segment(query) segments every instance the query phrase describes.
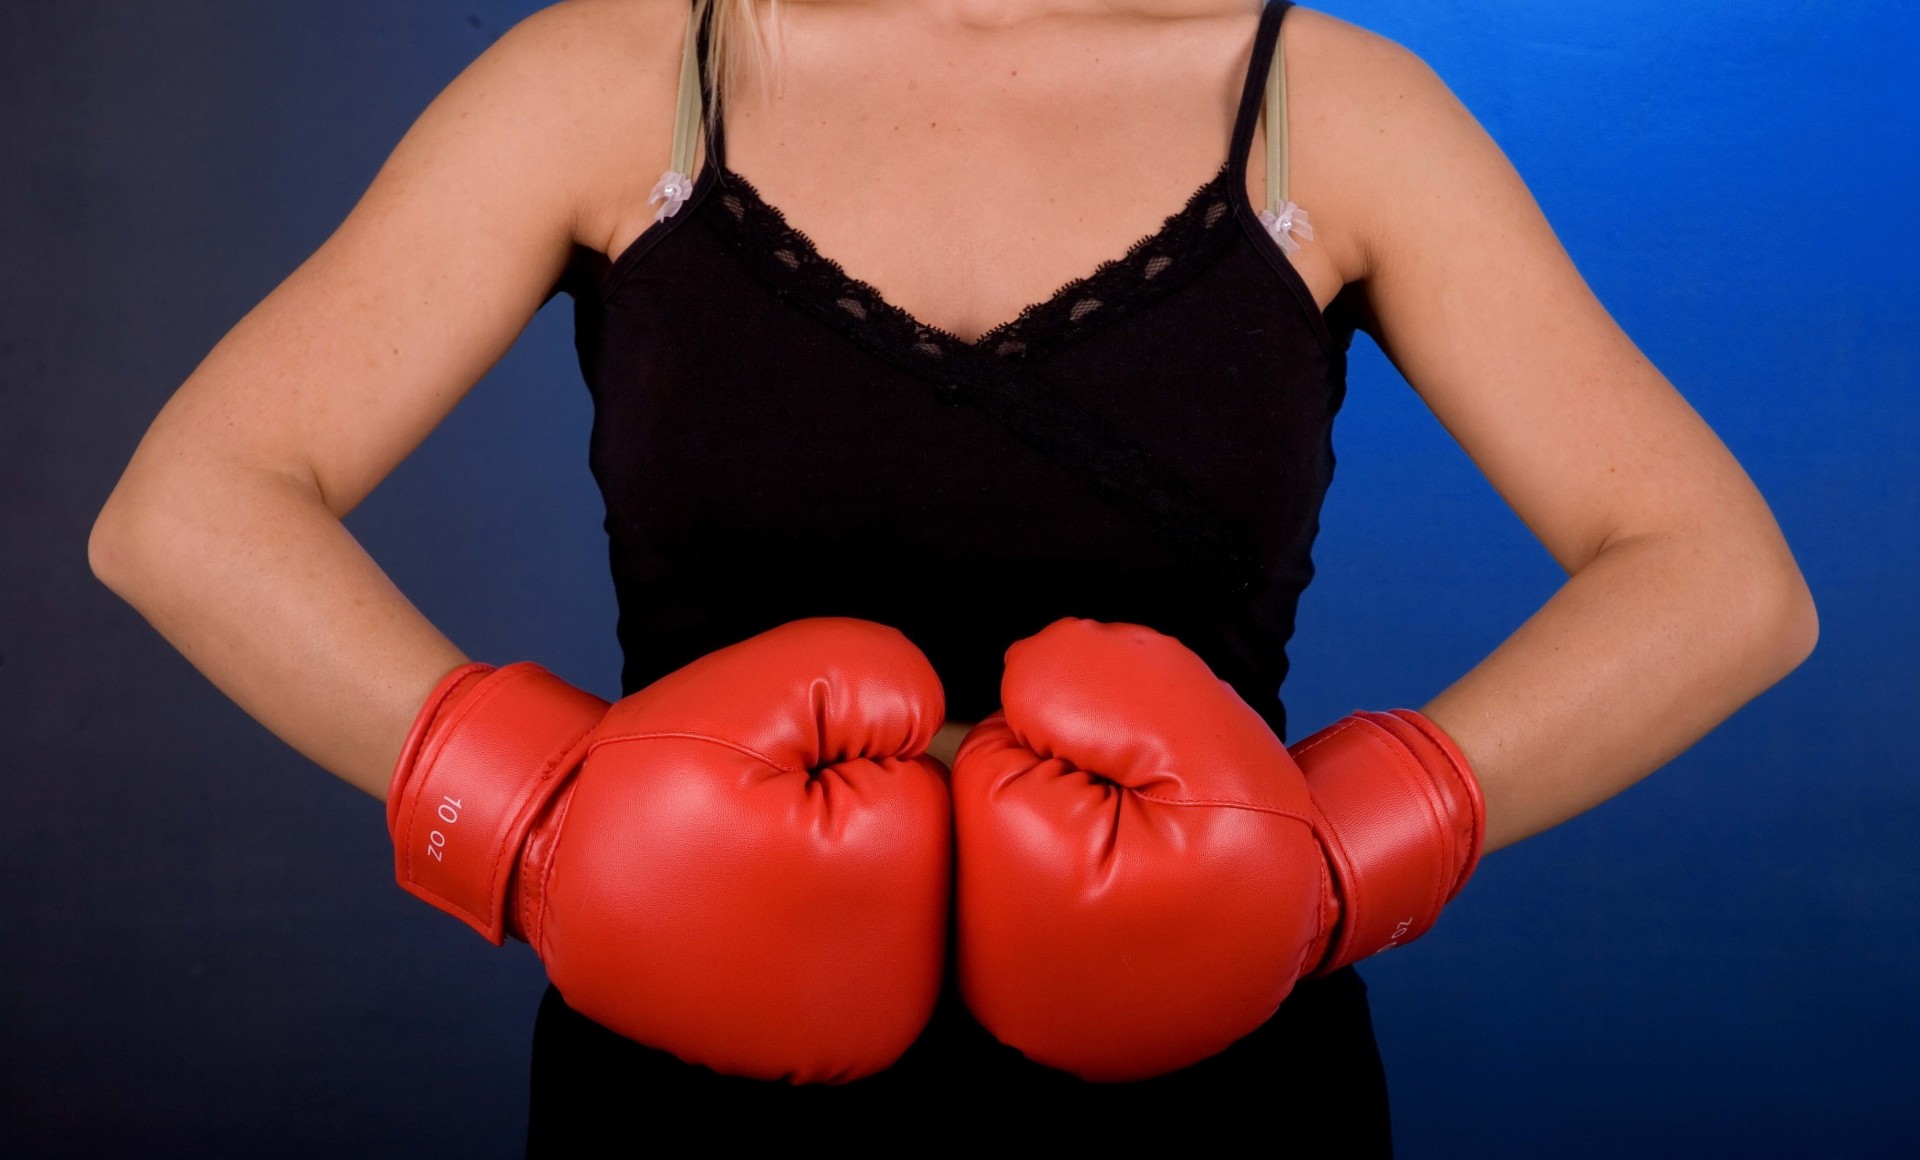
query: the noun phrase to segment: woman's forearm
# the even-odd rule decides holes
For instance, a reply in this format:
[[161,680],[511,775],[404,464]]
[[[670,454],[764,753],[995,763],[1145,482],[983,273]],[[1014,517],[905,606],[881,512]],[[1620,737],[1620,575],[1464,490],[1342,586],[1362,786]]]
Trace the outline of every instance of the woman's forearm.
[[1487,851],[1515,843],[1590,809],[1668,762],[1798,665],[1811,651],[1818,633],[1815,611],[1797,569],[1782,570],[1772,545],[1729,546],[1681,536],[1647,535],[1626,540],[1601,551],[1496,650],[1422,709],[1459,744],[1479,779],[1487,804]]
[[467,658],[402,595],[309,485],[286,475],[235,465],[194,467],[190,476],[122,483],[96,522],[88,553],[96,575],[140,613],[211,682],[271,732],[329,772],[381,798],[413,716],[439,678]]

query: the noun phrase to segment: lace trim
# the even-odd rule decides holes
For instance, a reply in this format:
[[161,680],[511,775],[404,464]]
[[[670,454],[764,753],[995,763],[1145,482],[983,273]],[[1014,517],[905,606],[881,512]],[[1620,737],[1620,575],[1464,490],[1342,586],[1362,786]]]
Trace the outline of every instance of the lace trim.
[[764,200],[749,180],[730,170],[722,170],[714,194],[722,211],[711,217],[742,258],[784,296],[805,299],[822,314],[873,345],[907,360],[944,364],[959,356],[987,354],[1020,362],[1074,340],[1171,291],[1209,263],[1232,236],[1231,165],[1229,161],[1153,232],[1138,239],[1120,256],[1109,259],[971,341],[920,320],[884,298],[874,286],[847,274],[838,262],[822,254],[806,234],[789,224],[780,210]]

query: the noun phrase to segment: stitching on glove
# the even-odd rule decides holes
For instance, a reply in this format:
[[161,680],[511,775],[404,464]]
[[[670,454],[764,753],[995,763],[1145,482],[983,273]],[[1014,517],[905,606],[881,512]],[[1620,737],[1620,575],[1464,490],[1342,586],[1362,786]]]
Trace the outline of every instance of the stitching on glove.
[[[1329,863],[1335,867],[1334,881],[1336,893],[1341,894],[1343,903],[1338,929],[1330,933],[1327,961],[1340,962],[1352,947],[1358,914],[1370,910],[1368,893],[1358,868],[1358,861],[1347,846],[1339,829],[1331,824],[1322,812],[1325,833],[1316,832],[1323,845],[1333,856]],[[1333,726],[1321,741],[1301,748],[1302,754],[1354,727],[1358,720],[1347,719]]]
[[[1314,939],[1302,948],[1301,956],[1293,971],[1296,981],[1311,973],[1317,978],[1329,962],[1338,946],[1336,937],[1342,916],[1328,859],[1324,856],[1316,865],[1320,886],[1320,913],[1318,924],[1319,929]],[[1315,826],[1314,835],[1324,848],[1324,842]]]
[[[1458,745],[1434,722],[1422,714],[1397,710],[1395,714],[1426,735],[1441,752],[1467,801],[1469,813],[1468,853],[1448,894],[1448,901],[1456,897],[1476,868],[1482,852],[1486,822],[1482,787]],[[1454,759],[1457,751],[1460,759]]]
[[1341,733],[1353,727],[1358,723],[1359,718],[1347,717],[1335,723],[1301,744],[1297,752],[1293,753],[1296,763],[1307,753],[1331,741]]
[[394,765],[384,811],[390,836],[396,839],[405,825],[407,803],[415,796],[411,791],[417,776],[419,752],[426,743],[447,703],[459,689],[469,684],[469,678],[478,675],[480,679],[470,682],[477,685],[489,673],[496,671],[495,666],[473,660],[456,667],[442,677],[419,708]]
[[582,729],[568,739],[544,761],[537,777],[527,783],[520,798],[511,815],[507,833],[521,832],[521,845],[507,852],[508,857],[496,857],[487,892],[488,910],[487,922],[490,927],[493,921],[494,899],[504,892],[503,876],[509,875],[521,856],[525,841],[525,833],[532,823],[528,815],[543,806],[551,794],[541,793],[552,781],[557,770],[565,763],[565,768],[572,769],[577,762],[564,761],[597,726],[597,722]]
[[[481,702],[489,700],[514,681],[532,675],[533,669],[508,666],[496,669],[481,679],[459,704],[455,706],[445,725],[423,745],[414,767],[409,769],[409,783],[407,790],[411,798],[406,816],[406,835],[405,856],[408,882],[418,886],[420,882],[413,873],[413,860],[415,829],[417,823],[419,800],[424,791],[424,784],[415,774],[420,764],[432,765],[437,761],[453,731],[470,717]],[[471,918],[478,918],[464,908],[443,897],[437,892],[420,888],[441,904]]]
[[1261,804],[1241,801],[1220,799],[1176,799],[1164,797],[1140,790],[1127,790],[1132,794],[1143,799],[1166,805],[1234,808],[1294,819],[1312,827],[1312,819],[1298,812]]
[[[1384,741],[1394,767],[1410,782],[1418,800],[1426,806],[1432,833],[1443,842],[1448,835],[1448,828],[1435,798],[1435,791],[1423,764],[1391,730],[1376,721],[1362,718],[1375,740]],[[1421,917],[1428,920],[1419,933],[1431,928],[1445,902],[1445,893],[1449,883],[1439,874],[1430,875],[1431,890],[1426,911]]]
[[615,743],[656,738],[680,738],[706,741],[747,755],[780,772],[789,773],[802,773],[807,771],[781,763],[746,745],[730,740],[696,732],[663,730],[611,735],[597,739],[588,751],[589,755],[602,746]]
[[[544,941],[544,916],[546,899],[550,896],[550,881],[559,860],[558,853],[566,830],[564,824],[571,807],[572,795],[562,802],[554,821],[554,835],[549,847],[546,865],[542,867],[540,878],[537,915],[529,916],[523,913],[523,932],[543,962],[547,959],[549,950]],[[528,922],[529,917],[536,918],[535,922]]]
[[[405,767],[406,783],[402,791],[403,853],[406,882],[432,898],[439,904],[445,902],[437,893],[423,888],[413,872],[414,839],[419,800],[425,786],[418,775],[421,766],[430,764],[437,758],[454,723],[463,719],[475,700],[489,696],[500,681],[494,679],[502,670],[496,669],[480,681],[454,710],[446,725],[421,740],[419,749]],[[450,694],[458,682],[446,681],[446,694]],[[439,706],[435,706],[435,714],[440,712]]]
[[[1328,931],[1319,969],[1339,961],[1350,947],[1355,915],[1366,909],[1363,899],[1364,890],[1355,869],[1355,861],[1337,829],[1330,824],[1316,824],[1313,828],[1317,840],[1329,856],[1322,860],[1332,874],[1329,888],[1342,902],[1334,929]],[[1309,752],[1333,740],[1360,722],[1354,717],[1347,717],[1336,722],[1301,744],[1299,750],[1292,754],[1297,764],[1306,765],[1301,759]],[[1338,873],[1336,867],[1345,869],[1345,874]],[[1321,812],[1321,822],[1326,822],[1325,814]]]

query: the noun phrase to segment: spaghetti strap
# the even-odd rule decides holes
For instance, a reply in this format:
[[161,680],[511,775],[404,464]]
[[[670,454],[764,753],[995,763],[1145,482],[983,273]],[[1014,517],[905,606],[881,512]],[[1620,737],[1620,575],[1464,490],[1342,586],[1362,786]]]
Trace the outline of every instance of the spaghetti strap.
[[705,129],[707,151],[716,170],[725,170],[724,109],[715,89],[709,69],[710,43],[712,37],[713,13],[717,0],[693,0],[695,21],[699,27],[697,48],[694,58],[682,71],[692,71],[697,79],[695,98],[697,111],[687,128],[689,134],[701,129]]
[[1286,10],[1293,6],[1291,0],[1266,0],[1259,18],[1247,72],[1243,80],[1230,140],[1228,162],[1237,175],[1244,175],[1246,161],[1264,90],[1263,83],[1271,72],[1282,19]]

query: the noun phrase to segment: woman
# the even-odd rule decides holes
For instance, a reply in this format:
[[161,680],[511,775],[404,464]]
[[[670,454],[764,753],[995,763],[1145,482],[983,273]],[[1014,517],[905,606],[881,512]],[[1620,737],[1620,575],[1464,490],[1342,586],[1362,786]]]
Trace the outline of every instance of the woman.
[[[556,293],[571,294],[596,418],[590,459],[606,500],[628,695],[771,627],[824,614],[892,625],[926,653],[944,688],[946,718],[927,751],[944,762],[998,704],[1008,647],[1064,616],[1147,625],[1186,644],[1283,739],[1284,648],[1306,583],[1352,333],[1370,334],[1570,577],[1505,643],[1419,711],[1452,742],[1484,808],[1473,853],[1493,852],[1593,807],[1669,760],[1808,656],[1818,632],[1811,597],[1766,505],[1726,449],[1595,301],[1499,149],[1418,58],[1362,28],[1275,0],[975,4],[566,0],[504,35],[426,109],[338,232],[219,343],[159,415],[94,527],[92,566],[243,708],[322,767],[392,803],[442,695],[485,675],[411,607],[340,522],[435,425]],[[947,972],[930,1020],[895,1063],[851,1084],[792,1086],[704,1069],[596,1023],[550,986],[534,1034],[532,1152],[687,1130],[781,1140],[819,1126],[844,1143],[1056,1131],[1091,1144],[1243,1137],[1304,1153],[1384,1154],[1389,1146],[1386,1087],[1358,973],[1344,965],[1298,982],[1268,1020],[1207,1058],[1133,1083],[1095,1083],[1033,1061],[981,1024]]]

